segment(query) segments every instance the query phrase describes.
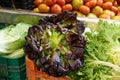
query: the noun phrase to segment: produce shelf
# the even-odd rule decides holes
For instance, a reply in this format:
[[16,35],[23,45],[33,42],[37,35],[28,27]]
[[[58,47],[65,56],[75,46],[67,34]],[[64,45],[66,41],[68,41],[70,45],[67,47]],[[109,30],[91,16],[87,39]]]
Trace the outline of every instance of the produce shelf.
[[[39,19],[45,16],[50,16],[55,14],[50,14],[36,13],[32,11],[26,10],[16,10],[4,9],[0,9],[0,23],[13,24],[19,23],[20,22],[24,22],[28,23],[35,24],[37,23]],[[80,20],[91,23],[97,23],[100,19],[91,18],[83,17],[78,17],[78,20]],[[109,23],[111,23],[120,24],[120,20],[112,20],[102,19],[100,20],[104,20],[108,22]]]

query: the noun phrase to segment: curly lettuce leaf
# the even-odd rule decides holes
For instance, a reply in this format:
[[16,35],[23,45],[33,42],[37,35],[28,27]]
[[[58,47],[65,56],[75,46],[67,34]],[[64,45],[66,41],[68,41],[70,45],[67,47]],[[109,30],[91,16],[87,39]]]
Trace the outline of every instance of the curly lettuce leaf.
[[89,30],[85,32],[85,37],[86,35],[87,42],[85,50],[85,55],[84,53],[85,59],[84,57],[85,61],[83,68],[81,68],[77,71],[72,72],[71,75],[69,75],[72,79],[73,80],[119,80],[120,78],[120,34],[119,36],[120,32],[120,26],[112,23],[113,24],[108,24],[107,22],[103,21],[99,21],[99,22],[96,27],[98,28],[95,30]]

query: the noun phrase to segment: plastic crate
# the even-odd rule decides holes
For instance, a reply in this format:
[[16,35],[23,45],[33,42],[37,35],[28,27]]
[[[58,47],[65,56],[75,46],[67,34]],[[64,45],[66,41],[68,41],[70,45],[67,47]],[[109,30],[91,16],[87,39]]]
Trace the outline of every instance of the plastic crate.
[[0,80],[26,80],[26,71],[25,60],[25,56],[21,57],[17,59],[8,59],[1,56],[0,59]]
[[5,24],[4,23],[0,23],[0,29],[4,28],[5,26]]
[[28,10],[32,9],[33,3],[34,0],[0,0],[0,3],[1,7],[6,8],[12,8],[15,9],[13,8],[18,9],[23,9]]
[[6,59],[2,57],[0,57],[0,78],[5,77],[8,75],[7,66],[7,59]]

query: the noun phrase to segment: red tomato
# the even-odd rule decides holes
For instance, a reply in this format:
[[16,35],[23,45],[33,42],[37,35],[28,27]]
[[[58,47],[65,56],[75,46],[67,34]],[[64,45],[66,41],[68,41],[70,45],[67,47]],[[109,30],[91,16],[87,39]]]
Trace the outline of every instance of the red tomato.
[[68,3],[72,1],[73,0],[65,0],[66,3]]
[[80,5],[79,11],[84,14],[88,14],[90,12],[90,8],[84,5],[82,5],[81,7]]
[[110,19],[110,15],[105,14],[101,14],[99,17],[99,18],[106,19]]
[[90,8],[94,7],[95,5],[96,7],[97,1],[98,0],[92,0],[88,2],[85,4],[85,5]]
[[71,4],[65,4],[67,5],[63,5],[62,8],[63,12],[65,10],[71,11],[73,9]]
[[55,3],[52,7],[51,5],[51,12],[57,14],[57,13],[61,13],[62,11],[62,9],[60,5],[56,4]]
[[112,11],[116,14],[119,12],[118,8],[114,6],[112,6],[111,8],[111,12]]
[[103,2],[103,0],[98,0],[97,3],[98,6],[102,6]]
[[39,12],[45,12],[43,13],[48,12],[50,11],[50,7],[47,5],[43,3],[38,6]]
[[109,9],[110,10],[112,6],[112,2],[105,2],[104,4],[103,2],[102,8],[105,9]]
[[103,0],[103,2],[113,2],[115,0]]
[[57,0],[57,4],[61,5],[61,6],[65,5],[65,0]]
[[120,0],[116,0],[118,4],[120,4]]
[[34,0],[34,5],[38,6],[40,4],[44,1],[42,0]]
[[116,15],[119,16],[120,16],[120,12]]
[[90,1],[91,0],[83,0],[84,3],[86,3]]
[[114,1],[113,4],[114,6],[118,7],[118,5],[117,1]]
[[51,6],[57,2],[57,0],[46,0],[45,3],[49,6]]

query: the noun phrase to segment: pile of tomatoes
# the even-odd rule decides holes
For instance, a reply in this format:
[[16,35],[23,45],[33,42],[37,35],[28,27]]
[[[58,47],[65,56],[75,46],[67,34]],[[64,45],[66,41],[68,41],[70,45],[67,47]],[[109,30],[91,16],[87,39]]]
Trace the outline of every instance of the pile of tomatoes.
[[85,17],[85,16],[93,18],[97,18],[112,19],[119,19],[120,21],[120,0],[34,0],[34,3],[35,7],[33,11],[43,13],[52,13],[56,14],[60,13],[65,10],[76,12],[79,16],[81,16]]
[[56,13],[54,14],[60,13],[64,10],[72,11],[73,9],[71,4],[70,4],[72,0],[35,0],[34,2],[34,6],[35,4],[36,8],[34,8],[34,11],[37,12],[41,12],[48,13],[46,12],[51,13]]
[[86,14],[87,17],[94,17],[98,18],[111,19],[119,19],[120,21],[120,0],[82,0],[84,1],[84,5],[82,5],[79,7],[79,11],[84,14]]

